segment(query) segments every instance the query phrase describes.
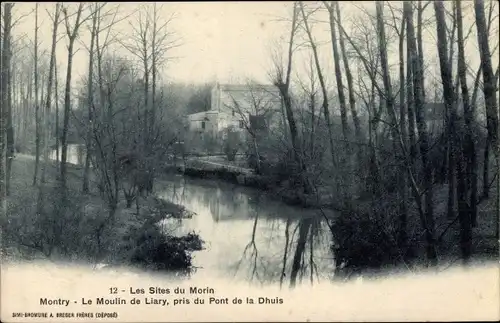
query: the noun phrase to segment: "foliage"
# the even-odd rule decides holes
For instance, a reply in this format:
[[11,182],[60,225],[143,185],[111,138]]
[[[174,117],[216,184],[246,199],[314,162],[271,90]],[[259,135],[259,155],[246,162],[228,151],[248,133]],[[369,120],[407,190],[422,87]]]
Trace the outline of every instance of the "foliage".
[[334,245],[332,248],[337,266],[337,274],[341,276],[344,275],[349,275],[361,272],[367,269],[376,270],[388,269],[388,267],[395,266],[407,260],[407,255],[405,250],[396,244],[397,228],[396,217],[391,215],[385,216],[367,213],[350,213],[346,211],[341,214],[337,219],[332,222]]
[[61,190],[61,186],[55,185],[46,188],[46,192],[42,197],[42,209],[36,206],[40,201],[33,200],[31,194],[21,194],[15,203],[10,203],[7,216],[1,218],[2,236],[2,250],[8,254],[14,253],[17,258],[28,259],[44,258],[52,260],[73,261],[86,261],[93,263],[105,261],[114,264],[139,266],[144,269],[169,270],[180,271],[185,274],[189,273],[192,267],[190,253],[202,249],[203,242],[197,234],[191,233],[185,236],[175,237],[165,235],[158,223],[166,218],[183,219],[194,215],[182,207],[154,197],[147,198],[138,216],[121,208],[117,211],[121,216],[113,220],[106,211],[106,207],[102,200],[95,196],[83,195],[72,189]]
[[224,152],[226,155],[228,161],[234,161],[237,153],[240,148],[241,145],[240,132],[230,127],[225,130],[224,136],[225,138],[223,146],[224,146]]

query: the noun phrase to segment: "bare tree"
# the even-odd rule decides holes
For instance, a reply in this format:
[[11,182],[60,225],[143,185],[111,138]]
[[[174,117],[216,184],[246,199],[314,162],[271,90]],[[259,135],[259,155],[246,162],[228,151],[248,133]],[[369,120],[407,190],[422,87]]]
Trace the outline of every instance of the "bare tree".
[[59,145],[60,137],[59,116],[59,109],[58,80],[57,61],[57,57],[55,53],[54,54],[54,83],[55,105],[55,148],[57,167],[59,167],[60,157],[60,153],[59,155],[60,149],[60,143]]
[[158,73],[163,65],[167,63],[168,60],[172,59],[170,52],[181,45],[181,39],[173,29],[172,27],[172,23],[176,18],[176,13],[175,12],[169,15],[166,19],[162,19],[163,13],[161,13],[163,6],[158,7],[157,3],[153,3],[153,13],[147,16],[153,23],[151,34],[151,65],[152,83],[151,87],[152,95],[152,104],[151,119],[153,123],[156,118],[156,112],[157,108],[156,103]]
[[270,130],[269,127],[276,112],[276,108],[280,102],[279,96],[254,82],[248,82],[247,86],[248,90],[238,97],[238,98],[231,94],[232,104],[226,106],[238,116],[243,127],[250,136],[250,138],[255,156],[256,164],[256,171],[259,175],[262,171],[261,166],[261,156],[259,146],[260,139],[263,132],[269,134]]
[[[428,1],[424,3],[421,1],[417,1],[417,50],[419,62],[419,66],[424,67],[424,63],[423,40],[423,29],[424,25],[423,22],[423,18],[424,12],[428,5],[432,3],[432,1]],[[421,81],[420,87],[422,90],[422,97],[425,102],[425,76],[423,72],[420,78],[420,83]]]
[[428,157],[429,147],[429,141],[424,113],[424,101],[422,84],[423,68],[416,53],[417,49],[413,23],[413,10],[410,3],[404,2],[404,10],[406,18],[407,28],[407,37],[410,44],[410,57],[412,64],[413,87],[415,110],[415,116],[419,135],[420,151],[423,166],[423,170],[425,197],[425,217],[422,218],[426,237],[426,244],[427,256],[431,265],[437,265],[437,256],[435,246],[434,228],[433,183],[431,165]]
[[[451,68],[451,64],[449,60],[446,30],[446,23],[444,13],[443,1],[436,1],[434,5],[436,17],[436,25],[438,37],[438,50],[439,54],[441,75],[445,102],[448,111],[450,111],[449,132],[451,137],[450,142],[456,168],[457,184],[457,194],[459,209],[459,216],[461,227],[461,234],[460,243],[463,259],[467,262],[470,256],[471,250],[471,234],[470,215],[467,204],[467,188],[465,184],[465,174],[464,161],[461,155],[459,151],[460,142],[457,136],[457,126],[456,95],[453,84]],[[465,62],[461,60],[464,58],[462,38],[461,9],[457,8],[459,48],[459,72],[462,78],[464,74]],[[462,84],[462,94],[468,95]],[[468,105],[468,98],[463,103]],[[466,80],[460,80],[465,84]],[[458,3],[459,7],[462,4]]]
[[[413,89],[413,70],[411,56],[411,51],[413,47],[409,39],[409,35],[407,31],[406,52],[407,58],[406,69],[407,73],[405,87],[406,85],[406,100],[408,120],[408,134],[409,156],[409,166],[412,173],[417,174],[415,166],[415,161],[416,163],[418,153],[417,148],[417,136],[415,131],[416,127],[415,108],[415,103]],[[408,23],[406,20],[407,15],[404,15],[403,19],[405,20],[406,29],[408,32]]]
[[[14,4],[10,3],[6,3],[3,12],[3,23],[1,63],[1,86],[0,84],[2,107],[1,111],[0,132],[0,155],[1,159],[0,164],[0,202],[3,209],[5,206],[5,198],[8,193],[8,181],[10,176],[9,167],[10,162],[8,161],[4,164],[5,159],[11,157],[9,151],[8,142],[6,146],[6,140],[8,136],[7,131],[11,105],[9,93],[10,89],[10,79],[11,49],[10,50],[11,42],[12,16],[12,9]],[[7,169],[3,169],[6,164]]]
[[89,192],[89,184],[90,162],[91,140],[92,132],[91,127],[93,120],[92,112],[93,100],[93,87],[94,79],[93,81],[94,63],[94,46],[97,30],[97,9],[92,15],[91,35],[91,39],[89,51],[89,63],[88,72],[87,91],[88,121],[86,139],[86,155],[84,168],[83,181],[83,185],[82,190],[85,194]]
[[52,34],[52,41],[51,50],[49,71],[47,89],[47,94],[45,103],[44,124],[43,130],[44,134],[44,147],[43,151],[44,157],[44,161],[42,169],[42,174],[41,181],[45,182],[46,168],[49,161],[48,154],[48,145],[50,136],[49,121],[48,121],[51,108],[52,101],[52,94],[55,72],[54,74],[55,66],[55,56],[57,40],[57,31],[60,20],[60,17],[62,4],[56,3],[55,11],[54,16],[50,18],[53,19]]
[[[311,29],[309,26],[308,17],[305,12],[303,2],[300,2],[301,9],[302,15],[302,19],[308,38],[312,51],[314,59],[316,70],[321,87],[323,99],[322,104],[323,111],[325,116],[325,120],[327,120],[327,124],[329,136],[330,150],[332,158],[332,162],[335,166],[336,162],[335,155],[335,150],[333,140],[332,127],[330,123],[328,94],[326,86],[319,60],[316,43],[312,35]],[[344,139],[348,140],[347,139],[348,130],[347,129],[347,121],[345,111],[345,101],[344,103],[344,111],[342,115],[343,131],[344,135]],[[339,76],[340,70],[336,69],[337,81],[339,81]],[[343,89],[340,88],[343,85],[339,85],[339,89],[343,94]],[[336,66],[340,68],[337,60]],[[332,37],[334,37],[333,34],[336,31],[332,31]],[[335,23],[332,19],[331,24]],[[335,57],[337,59],[339,58],[336,55]],[[336,48],[336,45],[333,46]],[[340,91],[339,96],[340,98]],[[342,112],[342,106],[341,109]]]
[[325,0],[324,5],[328,9],[329,15],[329,21],[330,25],[331,41],[333,50],[333,54],[335,69],[335,74],[337,85],[337,90],[341,115],[342,127],[344,138],[346,141],[346,148],[349,139],[350,133],[350,128],[347,122],[346,102],[345,98],[343,82],[342,77],[342,73],[340,67],[340,56],[337,43],[336,27],[335,20],[336,20],[335,13],[335,6],[333,1],[328,4]]
[[[459,0],[456,3],[457,28],[458,58],[458,74],[460,81],[462,96],[462,101],[464,113],[464,119],[466,127],[465,132],[465,142],[463,148],[463,154],[467,165],[465,175],[467,178],[467,184],[466,188],[470,188],[470,200],[463,204],[465,210],[462,209],[458,212],[463,212],[461,224],[463,237],[462,238],[465,245],[464,253],[465,259],[469,256],[467,251],[469,251],[468,247],[471,242],[467,241],[471,238],[470,226],[476,226],[477,212],[477,175],[476,170],[477,166],[476,155],[476,150],[473,135],[474,114],[470,104],[466,73],[467,73],[467,67],[465,62],[464,37],[462,7],[462,2]],[[467,214],[470,209],[470,218]]]
[[[120,159],[119,145],[117,125],[117,119],[119,111],[115,110],[115,101],[116,90],[120,80],[122,79],[126,71],[126,67],[120,64],[115,65],[116,61],[109,57],[105,59],[99,39],[99,34],[97,34],[95,46],[96,50],[98,84],[99,90],[99,111],[94,103],[91,112],[94,120],[90,126],[92,131],[92,150],[86,153],[90,155],[94,171],[99,179],[98,186],[101,195],[107,204],[108,215],[102,219],[95,232],[100,245],[104,228],[111,223],[114,223],[119,199],[119,193],[121,186],[121,176],[120,172],[122,163]],[[97,12],[99,22],[100,8]],[[125,107],[126,111],[131,107]]]
[[[495,92],[496,92],[496,80],[493,72],[491,60],[490,49],[488,39],[488,32],[485,15],[484,4],[482,0],[474,0],[474,7],[478,42],[481,61],[481,67],[484,85],[483,90],[485,98],[487,125],[488,134],[486,146],[492,146],[495,153],[497,166],[500,166],[500,139],[498,133],[498,109]],[[498,197],[497,210],[497,221],[500,222],[500,181],[497,181],[498,185],[497,190]],[[485,159],[484,163],[489,163],[489,161]],[[496,176],[500,177],[500,174]]]
[[[398,28],[394,11],[391,5],[389,3],[389,7],[391,11],[394,25],[393,27],[398,35],[399,39],[398,47],[399,59],[399,126],[402,139],[405,146],[408,147],[407,109],[406,107],[405,84],[405,66],[404,53],[405,31],[405,25],[406,21],[404,16],[401,17],[401,26]],[[407,180],[408,176],[406,170],[400,173],[398,179],[400,187],[399,191],[400,197],[400,220],[398,232],[398,244],[402,250],[406,250],[408,241],[407,240],[408,205],[408,189]]]
[[12,54],[12,28],[15,23],[12,23],[12,9],[13,5],[10,5],[9,12],[4,14],[5,21],[4,32],[4,45],[3,49],[6,55],[3,61],[7,70],[7,77],[5,78],[6,86],[6,93],[4,93],[6,99],[4,108],[4,112],[2,116],[6,118],[6,153],[6,164],[5,185],[6,194],[9,195],[10,187],[11,171],[12,161],[14,157],[14,133],[12,121],[12,70],[11,66]]
[[485,98],[488,136],[487,145],[492,146],[497,158],[500,158],[495,145],[498,139],[498,123],[497,104],[495,96],[495,78],[492,67],[488,38],[488,34],[483,0],[474,0],[474,7],[476,22],[477,34],[481,63],[481,71],[482,69],[484,87],[483,90]]
[[74,50],[74,45],[77,38],[79,29],[86,20],[87,18],[82,17],[84,7],[84,3],[79,3],[76,13],[76,17],[73,25],[71,28],[68,12],[66,7],[62,7],[62,13],[63,11],[66,30],[66,34],[69,42],[68,46],[66,82],[65,88],[64,105],[63,125],[61,142],[62,148],[60,168],[60,180],[63,188],[66,186],[67,163],[68,137],[69,118],[71,110],[71,91],[72,69]]
[[[271,77],[275,86],[277,86],[281,94],[290,132],[290,134],[293,150],[294,158],[298,165],[301,172],[301,177],[303,186],[305,192],[309,193],[311,188],[306,176],[305,177],[306,166],[303,162],[302,153],[302,148],[299,141],[297,127],[292,106],[292,100],[290,92],[290,82],[294,49],[295,45],[294,41],[299,25],[298,21],[300,8],[298,2],[293,2],[293,9],[290,33],[288,44],[286,68],[283,65],[283,63],[277,53],[273,58],[273,69]],[[327,118],[327,122],[329,122],[329,118]],[[326,111],[327,115],[330,112]]]
[[[400,130],[395,121],[396,119],[393,99],[387,102],[387,98],[391,98],[392,96],[388,96],[386,90],[388,87],[381,88],[378,84],[376,74],[377,68],[362,54],[360,49],[343,27],[339,26],[341,31],[358,55],[366,71],[372,82],[372,96],[375,96],[374,89],[378,91],[380,108],[370,118],[370,124],[376,126],[383,110],[388,111],[392,127],[394,140],[399,145],[405,161],[405,166],[409,175],[409,181],[412,193],[414,198],[425,235],[427,255],[431,264],[434,264],[437,256],[435,249],[435,241],[433,229],[434,226],[433,221],[428,227],[428,217],[432,214],[432,194],[427,193],[430,181],[424,182],[424,193],[420,191],[417,180],[415,168],[412,160],[407,153],[407,149],[401,136]],[[419,73],[415,68],[414,63],[418,63],[415,53],[416,43],[414,29],[407,26],[413,27],[413,19],[408,23],[408,17],[412,18],[412,8],[405,2],[404,13],[406,22],[409,48],[407,54],[414,60],[408,59],[412,62],[410,71],[418,77]],[[377,24],[377,28],[379,44],[378,49],[379,53],[384,56],[386,40],[383,30],[384,25],[382,14],[382,8],[379,3]],[[372,155],[370,165],[370,174],[369,178],[375,179],[380,176],[376,161],[376,149],[373,145],[373,134],[376,134],[376,129],[370,129],[370,144]],[[412,82],[413,86],[408,92],[412,92],[411,100],[420,92],[419,83],[413,77]],[[372,185],[374,196],[378,196],[378,191],[379,185]],[[417,107],[422,107],[422,99],[414,101]],[[430,204],[431,208],[424,209],[423,195],[426,199],[425,204]],[[385,78],[385,83],[390,85],[390,79],[387,74]],[[374,105],[375,100],[372,98],[367,105]],[[418,122],[419,120],[425,124],[424,118],[416,118]],[[413,102],[409,102],[409,106],[413,106]],[[418,87],[415,93],[413,88]],[[410,112],[413,110],[408,110],[410,119]],[[368,35],[366,40],[369,41]]]
[[[489,179],[490,163],[490,137],[489,132],[486,139],[486,144],[484,148],[483,157],[483,164],[482,179],[483,183],[482,192],[482,198],[488,198],[491,184]],[[482,86],[484,92],[484,80],[481,85],[482,70],[483,65],[481,61],[480,64],[475,74],[474,86],[471,98],[471,105],[472,113],[475,114],[478,96],[480,86]],[[486,29],[489,36],[492,24],[495,18],[493,15],[493,8],[494,2],[490,2],[487,24]],[[498,66],[497,71],[495,77],[498,81]],[[471,26],[472,28],[475,24]]]
[[[310,123],[309,135],[310,137],[309,142],[310,148],[309,155],[310,161],[315,157],[317,152],[316,131],[319,126],[320,118],[317,114],[316,110],[318,93],[319,91],[317,87],[317,73],[315,73],[316,68],[315,66],[314,59],[312,54],[310,54],[308,63],[307,67],[308,80],[309,84],[306,84],[301,78],[297,78],[302,91],[305,93],[308,106],[310,110],[310,119],[309,123]],[[304,141],[307,136],[307,127],[304,127],[303,133]],[[307,121],[304,122],[307,124]],[[285,124],[286,122],[282,123]]]
[[40,122],[39,107],[40,101],[38,93],[39,89],[38,74],[38,29],[39,29],[38,22],[38,3],[36,3],[35,12],[35,30],[34,53],[34,76],[35,98],[35,109],[36,137],[35,166],[33,181],[33,185],[36,185],[37,181],[38,173],[39,169],[40,149],[40,142],[41,138],[40,131]]
[[142,129],[138,136],[137,142],[142,142],[138,149],[142,151],[137,153],[144,157],[144,166],[147,170],[151,181],[153,181],[154,175],[154,167],[151,161],[153,157],[154,151],[153,147],[160,131],[156,125],[157,107],[157,84],[160,67],[166,63],[171,58],[170,54],[171,50],[181,45],[179,37],[172,28],[172,22],[176,17],[176,13],[172,13],[164,20],[161,5],[159,8],[155,2],[151,13],[146,7],[140,9],[138,13],[138,20],[134,22],[129,23],[133,30],[132,35],[127,35],[130,41],[121,41],[121,43],[132,55],[140,61],[143,67],[144,110],[142,118],[138,115],[138,122]]
[[[345,45],[343,33],[339,32],[339,42],[342,55],[342,59],[344,63],[344,68],[346,75],[349,97],[349,101],[351,116],[352,117],[357,140],[361,141],[362,137],[361,126],[356,107],[356,102],[353,85],[353,79]],[[338,1],[335,1],[334,4],[336,8],[337,18],[337,22],[338,26],[341,26],[341,14],[339,6]]]

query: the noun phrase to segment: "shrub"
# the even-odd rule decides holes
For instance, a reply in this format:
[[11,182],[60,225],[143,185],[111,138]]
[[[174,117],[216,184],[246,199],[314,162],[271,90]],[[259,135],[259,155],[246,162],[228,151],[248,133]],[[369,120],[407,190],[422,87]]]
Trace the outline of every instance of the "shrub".
[[41,207],[37,207],[39,195],[32,196],[24,195],[14,204],[10,206],[2,223],[3,235],[3,241],[11,247],[18,250],[23,258],[40,257],[70,259],[92,259],[99,252],[94,233],[100,225],[100,220],[103,216],[101,207],[94,208],[94,212],[85,207],[89,202],[90,198],[69,190],[64,192],[58,187],[46,187],[46,193],[41,196],[42,200]]
[[366,213],[361,213],[343,212],[334,222],[332,226],[333,230],[333,237],[335,242],[332,248],[337,266],[337,273],[348,272],[357,273],[363,270],[377,270],[389,266],[395,265],[401,261],[402,257],[402,253],[396,243],[393,230],[394,225],[390,220],[386,220]]
[[226,138],[224,142],[224,152],[226,155],[228,161],[234,161],[240,145],[240,133],[231,128],[226,129],[227,134]]
[[193,215],[182,207],[151,196],[142,208],[140,214],[136,215],[128,210],[120,210],[116,217],[111,217],[102,201],[98,198],[70,190],[63,191],[58,186],[52,187],[46,186],[42,207],[37,206],[37,199],[29,194],[21,194],[15,203],[9,204],[6,216],[0,219],[2,231],[2,257],[27,259],[42,258],[53,260],[72,261],[105,262],[117,265],[135,265],[146,269],[178,271],[187,275],[191,269],[191,252],[202,249],[203,242],[198,235],[193,233],[180,237],[166,236],[157,223],[166,218],[188,218]]
[[191,252],[201,250],[203,242],[197,234],[191,233],[183,237],[167,236],[163,234],[157,225],[149,225],[137,234],[135,230],[129,233],[134,236],[129,240],[129,244],[124,246],[124,250],[130,250],[128,261],[133,265],[152,270],[161,271],[173,271],[183,275],[189,274],[192,268],[192,261]]

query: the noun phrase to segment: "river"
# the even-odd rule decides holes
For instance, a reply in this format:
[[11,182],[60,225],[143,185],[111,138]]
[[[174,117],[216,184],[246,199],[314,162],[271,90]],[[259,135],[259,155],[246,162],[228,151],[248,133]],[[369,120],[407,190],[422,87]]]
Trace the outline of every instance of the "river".
[[[193,252],[193,265],[197,268],[193,275],[216,277],[248,282],[254,284],[280,283],[287,285],[293,282],[299,283],[315,284],[328,280],[332,277],[334,264],[333,256],[330,250],[332,239],[326,223],[317,211],[290,206],[268,197],[265,192],[217,180],[207,180],[187,178],[181,175],[170,175],[165,179],[155,182],[155,191],[158,196],[168,201],[179,204],[196,213],[191,219],[162,221],[161,225],[169,234],[180,235],[194,231],[205,241],[205,250]],[[68,160],[76,164],[82,161],[84,154],[77,155],[78,149],[71,146],[68,150]]]

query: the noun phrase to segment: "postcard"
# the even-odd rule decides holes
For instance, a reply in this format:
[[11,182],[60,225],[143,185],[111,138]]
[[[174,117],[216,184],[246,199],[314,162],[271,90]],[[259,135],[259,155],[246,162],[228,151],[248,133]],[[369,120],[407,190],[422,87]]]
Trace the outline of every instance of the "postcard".
[[14,2],[1,4],[1,61],[0,176],[1,228],[0,313],[2,322],[134,322],[485,321],[500,319],[499,217],[500,209],[499,61],[498,57],[499,7],[496,1],[310,1],[112,2]]

